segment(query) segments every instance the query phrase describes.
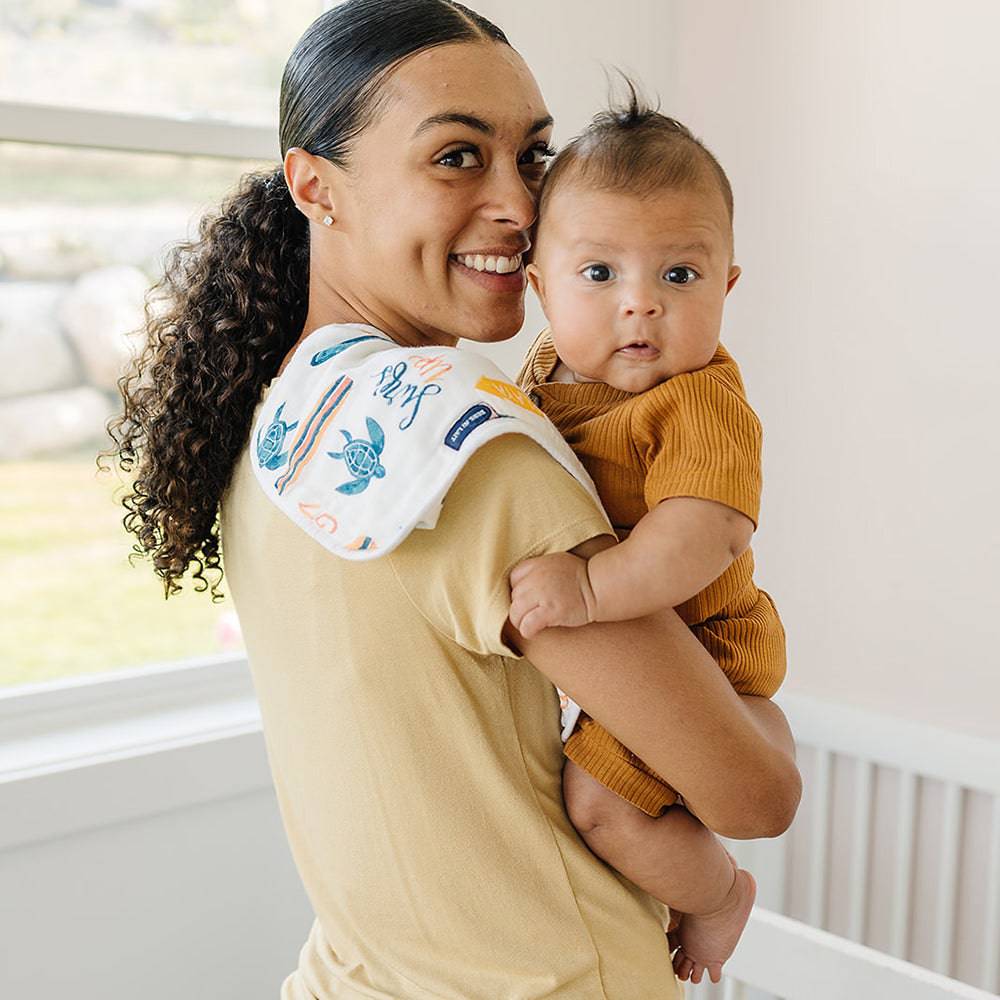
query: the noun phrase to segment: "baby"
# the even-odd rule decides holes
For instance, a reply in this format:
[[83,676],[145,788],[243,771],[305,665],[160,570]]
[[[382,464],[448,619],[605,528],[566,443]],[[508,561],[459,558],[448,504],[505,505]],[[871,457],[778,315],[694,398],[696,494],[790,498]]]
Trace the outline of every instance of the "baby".
[[[732,194],[725,172],[684,125],[641,106],[633,89],[630,108],[602,114],[553,161],[542,190],[533,259],[526,271],[550,324],[526,357],[518,382],[559,429],[591,475],[621,542],[585,560],[566,552],[525,561],[512,571],[511,622],[528,638],[545,628],[636,618],[673,607],[719,664],[750,711],[762,719],[785,674],[784,632],[773,601],[753,583],[750,541],[759,513],[761,427],[744,394],[739,368],[719,342],[724,300],[741,273],[733,263]],[[700,982],[704,971],[716,983],[748,920],[756,884],[662,778],[563,695],[564,791],[568,813],[592,851],[682,916],[669,936],[678,978]]]

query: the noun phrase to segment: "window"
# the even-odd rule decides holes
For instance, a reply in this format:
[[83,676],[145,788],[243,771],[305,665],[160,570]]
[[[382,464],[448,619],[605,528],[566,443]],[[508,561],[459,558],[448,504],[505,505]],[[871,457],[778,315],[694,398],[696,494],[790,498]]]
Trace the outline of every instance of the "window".
[[[275,160],[279,74],[295,40],[323,7],[317,0],[178,0],[154,4],[136,0],[6,0],[0,12],[0,576],[0,687],[237,650],[243,646],[230,600],[215,603],[185,578],[182,593],[167,600],[148,560],[127,561],[134,537],[123,530],[119,480],[97,472],[95,453],[107,445],[103,424],[120,405],[115,384],[128,349],[127,333],[141,323],[143,294],[160,273],[167,245],[190,235],[205,209],[216,206],[242,173]],[[215,116],[210,127],[196,116]]]
[[5,0],[0,7],[0,99],[129,112],[220,117],[230,121],[270,124],[275,120],[281,71],[293,44],[323,8],[319,0]]

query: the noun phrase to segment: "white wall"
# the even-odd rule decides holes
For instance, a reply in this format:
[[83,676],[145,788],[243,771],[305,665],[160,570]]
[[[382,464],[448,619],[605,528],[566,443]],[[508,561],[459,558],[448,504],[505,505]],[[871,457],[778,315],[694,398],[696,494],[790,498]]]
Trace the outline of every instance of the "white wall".
[[[80,1000],[274,1000],[286,975],[293,971],[313,918],[287,848],[272,789],[253,793],[192,805],[0,851],[0,912],[4,958],[0,965],[0,997],[47,1000],[71,996]],[[263,756],[263,740],[257,753],[238,758],[250,768]]]
[[[730,174],[736,197],[736,249],[744,274],[728,305],[724,339],[741,363],[751,398],[765,425],[765,492],[761,527],[755,541],[759,581],[777,600],[789,633],[790,669],[787,688],[1000,739],[1000,681],[996,649],[998,532],[1000,373],[996,293],[1000,252],[1000,134],[994,125],[1000,101],[1000,5],[990,0],[958,0],[945,6],[926,0],[715,0],[704,4],[666,0],[608,4],[548,1],[544,4],[480,2],[477,7],[498,20],[535,70],[564,137],[582,124],[604,96],[598,57],[630,69],[663,98],[663,108],[702,136]],[[531,336],[521,335],[504,361],[510,370]]]

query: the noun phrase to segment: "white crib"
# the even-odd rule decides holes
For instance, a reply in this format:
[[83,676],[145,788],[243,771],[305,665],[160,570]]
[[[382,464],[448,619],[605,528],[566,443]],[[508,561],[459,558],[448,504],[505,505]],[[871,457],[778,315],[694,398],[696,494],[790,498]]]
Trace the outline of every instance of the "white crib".
[[788,693],[778,699],[795,730],[805,787],[802,806],[792,829],[775,841],[727,842],[727,846],[757,877],[760,892],[751,920],[721,984],[688,984],[686,995],[693,1000],[939,1000],[950,997],[986,1000],[997,995],[1000,947],[1000,744]]

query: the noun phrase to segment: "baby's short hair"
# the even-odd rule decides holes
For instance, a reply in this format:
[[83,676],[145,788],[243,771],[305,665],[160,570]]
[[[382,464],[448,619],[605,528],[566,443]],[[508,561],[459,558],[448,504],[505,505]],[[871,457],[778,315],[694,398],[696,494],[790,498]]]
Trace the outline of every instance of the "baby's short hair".
[[603,191],[619,192],[645,197],[666,189],[689,189],[704,186],[705,182],[717,184],[725,202],[731,228],[733,217],[733,196],[728,178],[715,157],[687,127],[646,104],[629,78],[624,77],[630,95],[627,104],[614,106],[596,115],[584,131],[566,144],[553,160],[543,181],[538,204],[538,223],[542,221],[548,203],[559,186],[570,180]]

